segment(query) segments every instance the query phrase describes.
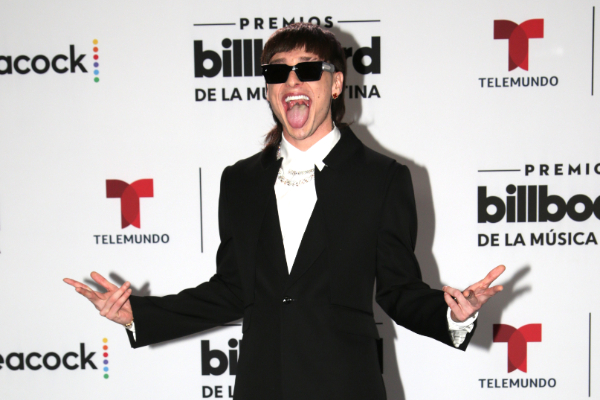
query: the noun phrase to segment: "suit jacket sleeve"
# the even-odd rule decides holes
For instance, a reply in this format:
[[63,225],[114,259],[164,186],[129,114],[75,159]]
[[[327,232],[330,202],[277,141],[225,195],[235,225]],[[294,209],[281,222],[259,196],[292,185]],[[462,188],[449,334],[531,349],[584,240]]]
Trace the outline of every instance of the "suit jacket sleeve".
[[149,296],[145,297],[130,296],[136,329],[136,340],[134,340],[131,332],[127,331],[130,340],[131,346],[135,348],[184,336],[214,327],[241,318],[243,314],[242,287],[237,264],[235,260],[234,241],[231,234],[231,222],[228,217],[226,192],[227,180],[226,176],[228,169],[222,174],[219,204],[219,226],[221,242],[217,255],[217,273],[208,281],[194,288],[186,289],[175,295],[160,297]]
[[[417,234],[417,217],[412,182],[408,168],[394,162],[382,209],[382,217],[377,239],[377,277],[376,300],[385,312],[397,323],[416,333],[433,338],[453,347],[447,321],[447,305],[444,300],[442,291],[431,289],[422,279],[419,265],[414,253]],[[465,350],[472,334],[471,332],[459,348]]]

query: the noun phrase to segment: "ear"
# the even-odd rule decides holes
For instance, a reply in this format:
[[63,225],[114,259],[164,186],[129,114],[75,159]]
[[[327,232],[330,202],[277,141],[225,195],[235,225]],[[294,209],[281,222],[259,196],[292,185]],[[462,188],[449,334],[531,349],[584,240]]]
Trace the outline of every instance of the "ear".
[[332,87],[332,94],[334,93],[340,96],[343,88],[343,81],[344,81],[343,77],[343,73],[338,71],[333,74]]

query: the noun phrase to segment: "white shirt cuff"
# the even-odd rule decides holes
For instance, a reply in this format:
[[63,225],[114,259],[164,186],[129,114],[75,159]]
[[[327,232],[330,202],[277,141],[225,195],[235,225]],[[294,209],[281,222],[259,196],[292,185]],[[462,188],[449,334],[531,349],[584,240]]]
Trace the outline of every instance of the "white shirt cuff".
[[135,342],[136,340],[136,334],[135,327],[135,323],[133,320],[132,323],[129,327],[126,327],[126,329],[133,333],[132,334],[133,336]]
[[466,320],[462,322],[456,322],[452,320],[451,315],[451,310],[452,309],[448,308],[447,317],[448,323],[448,327],[454,346],[457,348],[463,343],[466,338],[467,334],[471,332],[474,327],[474,323],[478,316],[478,312]]

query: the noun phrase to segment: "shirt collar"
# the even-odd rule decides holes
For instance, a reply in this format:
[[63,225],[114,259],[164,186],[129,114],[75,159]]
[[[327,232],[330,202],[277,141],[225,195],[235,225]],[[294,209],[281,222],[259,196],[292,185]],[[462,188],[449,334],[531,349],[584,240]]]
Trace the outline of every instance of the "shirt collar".
[[288,142],[283,135],[280,145],[280,154],[283,159],[282,166],[284,170],[289,169],[291,164],[294,169],[309,169],[315,166],[321,171],[326,165],[323,160],[338,142],[341,138],[341,134],[338,128],[334,125],[333,130],[304,152],[298,149]]

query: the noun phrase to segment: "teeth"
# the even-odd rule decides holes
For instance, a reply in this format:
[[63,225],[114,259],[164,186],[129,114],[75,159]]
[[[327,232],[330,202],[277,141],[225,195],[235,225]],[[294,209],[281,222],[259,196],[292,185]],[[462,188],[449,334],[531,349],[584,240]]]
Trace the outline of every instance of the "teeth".
[[288,102],[296,100],[304,100],[309,101],[310,99],[305,95],[298,95],[294,96],[290,96],[285,99],[286,102]]

